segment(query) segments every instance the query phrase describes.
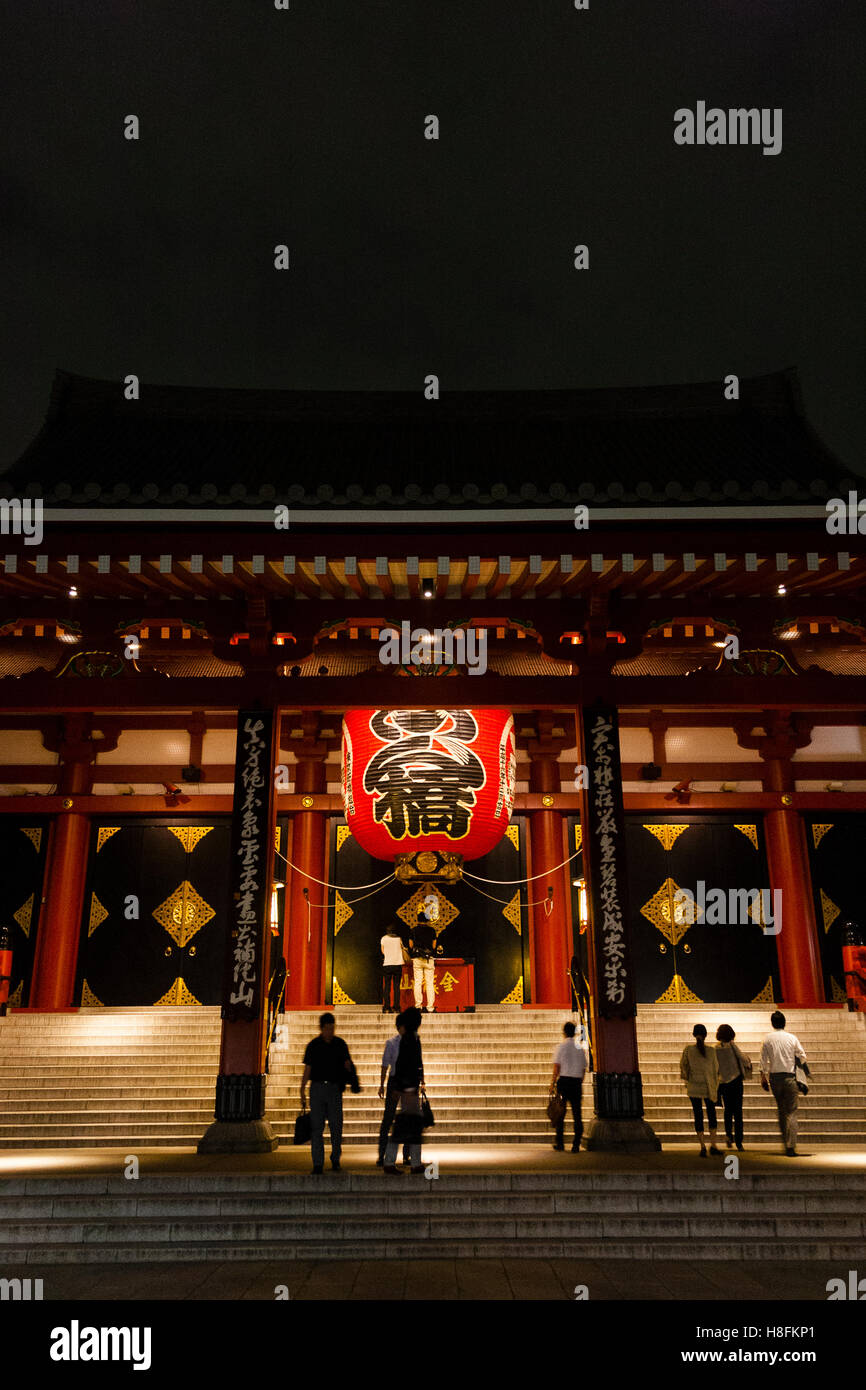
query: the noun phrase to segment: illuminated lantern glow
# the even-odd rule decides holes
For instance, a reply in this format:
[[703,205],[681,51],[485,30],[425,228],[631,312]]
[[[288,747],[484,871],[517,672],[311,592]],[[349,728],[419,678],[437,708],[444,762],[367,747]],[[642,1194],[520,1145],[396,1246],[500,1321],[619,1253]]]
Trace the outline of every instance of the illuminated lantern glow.
[[342,796],[348,828],[360,845],[376,859],[387,860],[422,851],[456,854],[470,860],[486,855],[504,835],[513,811],[516,769],[514,726],[510,712],[500,707],[471,710],[385,710],[363,709],[347,711],[343,723],[342,756]]

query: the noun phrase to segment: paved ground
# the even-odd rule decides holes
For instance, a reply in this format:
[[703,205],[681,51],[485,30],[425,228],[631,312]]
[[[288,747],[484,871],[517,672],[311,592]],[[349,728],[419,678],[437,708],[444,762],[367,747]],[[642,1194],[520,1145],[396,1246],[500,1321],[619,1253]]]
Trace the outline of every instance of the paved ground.
[[[56,1177],[118,1172],[131,1153],[137,1153],[142,1174],[224,1174],[309,1173],[310,1162],[309,1148],[284,1147],[273,1153],[257,1155],[197,1155],[193,1149],[175,1148],[156,1149],[130,1148],[0,1150],[0,1178]],[[701,1160],[694,1146],[672,1146],[659,1153],[632,1156],[601,1153],[557,1153],[549,1146],[496,1144],[439,1146],[432,1142],[424,1146],[424,1161],[438,1160],[442,1172],[467,1173],[540,1172],[645,1173],[709,1172],[724,1159],[709,1157]],[[859,1148],[804,1148],[797,1159],[787,1158],[778,1148],[757,1146],[740,1154],[741,1173],[866,1173],[866,1150]],[[350,1145],[343,1150],[342,1167],[348,1173],[376,1173],[375,1154],[368,1147]]]
[[[27,1266],[22,1276],[43,1279],[45,1301],[106,1300],[273,1300],[276,1286],[285,1285],[292,1301],[439,1300],[448,1301],[525,1300],[575,1300],[575,1286],[585,1284],[590,1301],[652,1300],[657,1301],[827,1301],[826,1281],[840,1275],[839,1262],[779,1263],[708,1262],[668,1262],[490,1259],[373,1261],[228,1262],[216,1264],[161,1264],[61,1266]],[[20,1271],[5,1270],[7,1278]]]

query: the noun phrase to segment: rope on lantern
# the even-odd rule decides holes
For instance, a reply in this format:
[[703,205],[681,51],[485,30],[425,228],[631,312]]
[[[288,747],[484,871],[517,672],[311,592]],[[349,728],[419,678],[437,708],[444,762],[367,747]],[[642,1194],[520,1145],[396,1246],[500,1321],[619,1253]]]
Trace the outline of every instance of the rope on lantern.
[[[308,917],[308,946],[311,941],[311,912],[313,908],[327,909],[332,905],[327,903],[321,904],[311,903],[309,897],[309,888],[303,887],[302,892],[306,902]],[[353,898],[351,903],[357,903],[384,890],[393,875],[389,879],[382,882],[370,892],[365,894],[360,898]]]
[[515,880],[507,880],[491,879],[472,874],[464,867],[463,874],[464,879],[468,878],[475,879],[480,882],[510,886],[527,883],[549,875],[564,867],[582,854],[582,850],[578,850],[562,863],[545,870],[535,875]]
[[393,872],[381,879],[367,884],[357,885],[341,885],[319,879],[296,866],[278,851],[274,851],[276,855],[294,871],[322,886],[337,889],[341,891],[351,891],[380,886],[390,881],[395,877]]
[[[553,904],[552,896],[553,890],[550,889],[546,897],[538,900],[530,900],[524,905],[528,907],[544,903],[545,915],[549,916],[552,912]],[[466,886],[490,900],[505,906],[509,904],[510,900],[501,899],[485,892],[485,891],[468,882]]]

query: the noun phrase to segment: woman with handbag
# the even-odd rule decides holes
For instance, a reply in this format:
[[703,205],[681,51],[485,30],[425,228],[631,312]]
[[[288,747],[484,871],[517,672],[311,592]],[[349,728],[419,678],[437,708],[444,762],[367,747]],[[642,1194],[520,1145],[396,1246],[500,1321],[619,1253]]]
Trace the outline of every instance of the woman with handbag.
[[700,1144],[700,1157],[707,1157],[707,1150],[704,1140],[703,1111],[705,1106],[710,1132],[710,1154],[721,1155],[716,1143],[717,1133],[716,1107],[719,1077],[717,1050],[706,1046],[707,1028],[701,1024],[696,1024],[693,1029],[694,1043],[685,1047],[681,1057],[680,1070],[693,1110],[695,1131]]
[[735,1146],[739,1151],[743,1151],[743,1103],[744,1081],[753,1074],[752,1060],[736,1046],[734,1030],[728,1024],[721,1024],[717,1030],[716,1036],[718,1044],[716,1049],[720,1083],[718,1092],[724,1108],[724,1122],[728,1148]]
[[424,1169],[421,1160],[421,1139],[425,1121],[422,1100],[426,1100],[421,1045],[417,1035],[422,1021],[421,1010],[411,1007],[403,1013],[405,1028],[400,1044],[394,1071],[394,1084],[398,1102],[398,1109],[392,1133],[385,1152],[383,1172],[390,1175],[398,1174],[396,1163],[398,1148],[401,1142],[409,1147],[412,1174],[423,1173]]

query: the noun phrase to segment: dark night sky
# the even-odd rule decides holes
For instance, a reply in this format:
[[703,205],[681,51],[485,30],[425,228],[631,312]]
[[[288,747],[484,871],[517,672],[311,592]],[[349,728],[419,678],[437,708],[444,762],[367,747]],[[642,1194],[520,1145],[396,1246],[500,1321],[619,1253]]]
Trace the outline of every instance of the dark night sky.
[[[799,366],[809,418],[851,471],[864,471],[863,199],[863,0],[594,0],[588,13],[574,11],[572,0],[292,0],[288,14],[255,0],[0,0],[5,73],[0,85],[4,310],[0,466],[12,462],[41,425],[55,366],[88,375],[190,385],[419,390],[430,371],[449,389],[628,385],[705,380]],[[680,148],[673,142],[675,108],[707,105],[783,107],[783,151],[771,158],[755,147]],[[293,268],[282,274],[273,269],[273,246],[288,242]],[[124,141],[121,122],[131,112],[142,120],[139,143]],[[589,243],[591,270],[573,270],[572,246]],[[438,144],[423,139],[423,119],[433,112],[442,122]]]

